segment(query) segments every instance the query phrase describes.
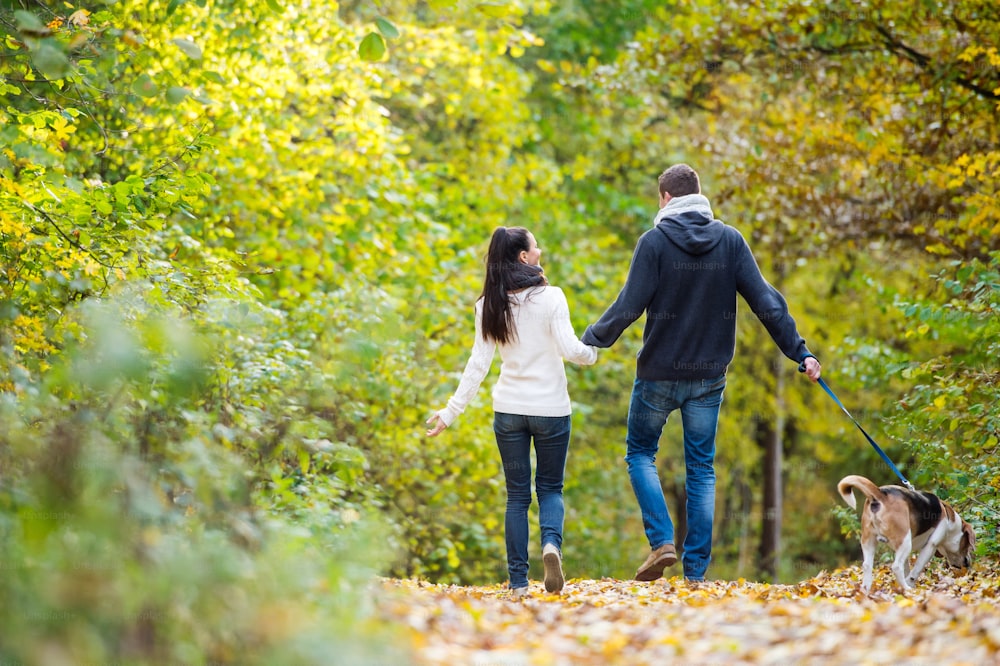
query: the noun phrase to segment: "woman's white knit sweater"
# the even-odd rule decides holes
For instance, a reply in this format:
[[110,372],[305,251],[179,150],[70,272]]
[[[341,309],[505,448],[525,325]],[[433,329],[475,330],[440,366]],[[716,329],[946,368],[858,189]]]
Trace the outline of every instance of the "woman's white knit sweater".
[[499,378],[493,390],[493,407],[495,412],[534,416],[563,417],[572,413],[563,359],[582,365],[592,365],[597,359],[596,348],[582,344],[573,330],[564,293],[557,287],[543,286],[512,293],[516,338],[507,344],[497,345],[494,341],[486,342],[482,334],[482,299],[475,306],[475,342],[458,389],[438,415],[449,426],[465,408],[476,393],[491,367],[495,349],[499,347],[502,364]]

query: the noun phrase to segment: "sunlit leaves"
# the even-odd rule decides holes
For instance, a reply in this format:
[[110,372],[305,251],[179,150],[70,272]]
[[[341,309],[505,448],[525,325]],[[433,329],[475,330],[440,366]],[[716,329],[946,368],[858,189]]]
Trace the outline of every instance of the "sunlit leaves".
[[382,35],[372,32],[365,36],[359,45],[358,50],[359,54],[363,60],[373,62],[381,60],[386,52],[386,46]]
[[142,97],[151,98],[159,94],[160,88],[149,74],[142,73],[133,81],[132,88],[134,92]]
[[17,10],[13,13],[17,23],[17,30],[28,37],[45,37],[51,35],[51,30],[34,13],[23,10]]
[[[816,234],[847,239],[873,232],[953,255],[970,256],[997,246],[994,240],[965,241],[961,223],[938,229],[935,219],[959,220],[966,204],[940,191],[937,174],[970,146],[971,136],[996,136],[996,107],[989,92],[999,84],[989,24],[969,19],[978,14],[978,3],[960,3],[943,11],[916,4],[891,6],[878,2],[813,5],[794,2],[746,10],[738,21],[706,2],[703,11],[671,11],[671,25],[684,24],[685,28],[665,34],[653,28],[642,31],[634,52],[615,66],[620,79],[635,79],[629,90],[649,90],[649,117],[673,118],[664,108],[707,108],[733,131],[705,144],[722,163],[726,179],[743,170],[736,193],[753,190],[756,184],[780,189],[781,199],[800,209],[785,212],[805,220],[829,219]],[[788,163],[776,165],[780,179],[766,172],[774,157],[788,156]],[[698,31],[716,36],[712,39],[688,39],[687,34]],[[967,127],[953,132],[958,113]],[[967,37],[959,44],[953,39],[956,29]],[[689,54],[686,58],[667,57],[679,50]],[[644,63],[663,61],[652,70]],[[675,75],[662,76],[668,67]],[[765,167],[759,174],[755,162]]]
[[32,61],[42,75],[52,79],[58,79],[63,77],[69,70],[70,65],[64,51],[50,41],[45,40],[32,49]]
[[[64,22],[59,17],[45,24],[35,13],[23,10],[15,10],[13,14],[16,21],[17,30],[24,44],[31,53],[31,64],[47,79],[55,80],[60,79],[69,74],[72,68],[67,51],[82,44],[87,39],[83,33],[78,34],[82,39],[74,39],[67,44],[58,37]],[[76,29],[87,25],[87,15],[76,12],[71,18],[70,24]],[[8,35],[6,40],[8,48],[16,48],[20,45],[12,43],[13,35]]]
[[979,497],[966,508],[967,519],[982,530],[981,549],[991,555],[1000,551],[997,539],[991,528],[1000,505],[996,494],[982,491],[995,487],[993,471],[1000,467],[996,437],[1000,429],[1000,415],[988,407],[1000,401],[1000,395],[988,369],[1000,352],[1000,263],[995,256],[990,263],[955,263],[935,278],[939,289],[933,298],[914,301],[911,295],[898,296],[896,306],[905,316],[906,336],[920,353],[902,371],[912,387],[900,399],[890,421],[894,430],[924,462],[914,472],[917,482],[931,483],[942,492],[960,500],[965,492]]
[[394,39],[400,36],[399,30],[390,22],[386,18],[379,17],[374,21],[379,32],[387,39]]
[[476,10],[491,18],[504,18],[509,14],[510,10],[508,4],[501,2],[484,2],[478,4],[475,6]]
[[360,57],[364,60],[370,62],[376,62],[382,60],[387,50],[386,39],[397,39],[401,34],[394,24],[382,17],[377,17],[375,20],[376,31],[371,32],[365,36],[359,45],[358,50]]
[[[872,35],[871,26],[796,3],[743,9],[739,16],[707,1],[688,8],[628,2],[611,8],[614,32],[585,36],[544,20],[549,5],[520,2],[426,2],[417,16],[401,5],[359,9],[325,13],[291,2],[251,6],[178,2],[125,3],[51,27],[23,19],[34,49],[49,40],[72,64],[65,81],[45,82],[26,65],[27,80],[0,88],[13,112],[2,111],[3,302],[24,319],[6,331],[14,351],[2,372],[23,389],[42,376],[47,356],[61,349],[67,312],[80,300],[110,297],[132,280],[156,286],[144,296],[198,319],[219,294],[247,299],[212,324],[228,330],[216,395],[195,417],[224,420],[209,436],[219,447],[245,448],[277,468],[269,501],[289,511],[308,500],[330,505],[350,523],[363,504],[379,505],[398,522],[399,570],[439,580],[484,580],[502,556],[502,478],[488,426],[488,389],[445,439],[425,443],[418,435],[425,412],[444,399],[467,351],[470,306],[478,293],[485,239],[496,224],[530,225],[546,250],[547,274],[568,292],[578,333],[615,295],[636,237],[649,226],[656,172],[673,159],[694,160],[722,217],[763,242],[755,247],[769,276],[777,265],[793,281],[792,306],[837,374],[869,389],[868,409],[896,396],[873,383],[888,372],[863,369],[844,335],[883,332],[888,301],[850,276],[879,262],[896,275],[919,274],[921,263],[885,247],[886,239],[916,239],[945,253],[979,253],[996,238],[996,159],[975,145],[992,141],[991,119],[940,86],[922,87],[916,70],[878,51],[841,57],[806,51]],[[589,538],[568,544],[569,553],[591,561],[641,542],[641,527],[609,442],[619,442],[637,339],[603,355],[600,367],[571,372],[571,394],[580,404],[566,494],[577,500],[573,527]],[[772,399],[762,391],[765,363],[749,360],[737,369],[722,435],[720,501],[733,502],[741,482],[750,489],[756,453],[750,428]],[[825,511],[816,471],[854,456],[802,385],[788,399],[797,430],[789,483],[808,516]],[[986,400],[965,400],[962,387],[981,386],[965,378],[915,394],[921,417],[908,423],[965,436],[964,417]],[[720,526],[719,563],[752,567],[750,509]],[[936,335],[961,344],[959,331],[920,320],[911,334],[878,341],[892,353]],[[812,520],[788,527],[809,554],[838,552]],[[944,44],[988,78],[990,51]],[[27,34],[5,40],[12,58],[31,63]],[[672,483],[681,472],[678,456],[664,456],[664,473]],[[80,96],[61,114],[41,103],[70,95]],[[567,46],[539,64],[531,61],[549,43]],[[255,297],[275,308],[265,315],[248,305]],[[883,248],[867,263],[857,257],[867,246]],[[743,332],[742,344],[770,344]]]
[[89,24],[91,12],[86,9],[78,9],[69,16],[67,20],[71,24],[77,26],[85,26]]
[[369,33],[363,38],[358,47],[358,52],[363,61],[376,62],[382,60],[387,50],[386,40],[400,38],[400,32],[396,26],[384,17],[378,16],[374,22],[376,30]]
[[173,42],[185,55],[193,60],[200,61],[203,57],[202,48],[192,40],[178,38],[173,40]]
[[[240,338],[256,337],[265,309],[220,299],[205,304],[205,315],[197,320],[160,299],[160,284],[136,284],[132,291],[101,302],[93,300],[66,316],[84,321],[38,389],[4,397],[0,457],[5,473],[0,499],[5,537],[0,543],[0,584],[8,602],[1,610],[4,658],[25,660],[51,638],[60,637],[60,653],[75,662],[122,654],[121,641],[141,622],[159,637],[142,648],[128,649],[129,661],[138,664],[196,660],[224,649],[230,659],[253,664],[263,649],[274,655],[301,655],[295,645],[303,640],[324,657],[306,658],[302,663],[319,663],[335,652],[360,663],[405,661],[391,646],[390,634],[373,641],[359,621],[356,593],[386,551],[381,541],[368,544],[359,512],[342,519],[322,499],[335,494],[335,487],[317,483],[308,494],[276,465],[272,495],[248,484],[250,459],[233,453],[252,428],[265,427],[235,381],[224,386],[222,398],[239,401],[240,408],[213,413],[200,407],[221,398],[207,383],[217,365],[265,364],[267,343],[237,348]],[[33,341],[43,324],[19,315],[13,322],[23,340]],[[3,392],[20,382],[20,367],[0,379]],[[82,612],[83,606],[113,602],[98,615]],[[111,486],[120,489],[115,502],[97,501]],[[223,599],[235,593],[243,602],[238,610]],[[33,632],[43,617],[47,639]],[[264,586],[255,572],[271,571]],[[234,629],[250,640],[231,641]],[[329,589],[337,589],[336,601],[327,602]],[[59,593],[40,593],[56,583]],[[258,372],[265,381],[271,366]],[[1,336],[13,323],[5,320]]]
[[172,104],[178,104],[190,95],[190,91],[186,88],[178,86],[170,86],[167,90],[165,95],[168,102]]

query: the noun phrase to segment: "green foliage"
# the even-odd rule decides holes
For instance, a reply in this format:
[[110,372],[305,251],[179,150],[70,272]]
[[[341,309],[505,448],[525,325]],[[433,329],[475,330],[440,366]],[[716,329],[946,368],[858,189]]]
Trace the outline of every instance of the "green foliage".
[[[894,394],[892,402],[879,409],[889,440],[881,443],[916,487],[934,492],[954,505],[976,529],[979,555],[997,556],[998,480],[997,421],[992,406],[998,397],[992,371],[996,357],[998,292],[1000,285],[996,255],[988,261],[952,262],[927,278],[932,287],[917,299],[913,290],[887,290],[882,293],[895,315],[882,332],[882,340],[896,347],[892,351],[872,345],[859,348],[852,367],[872,385]],[[886,466],[878,464],[871,477],[881,483],[896,483]]]
[[[938,12],[923,5],[774,3],[735,11],[719,3],[342,2],[334,13],[298,3],[131,1],[86,8],[42,1],[0,11],[0,57],[0,394],[8,430],[0,440],[4,615],[0,660],[68,660],[200,663],[322,662],[332,641],[365,657],[395,657],[372,649],[362,583],[373,571],[461,584],[503,581],[503,478],[489,423],[489,381],[462,419],[434,441],[422,437],[423,421],[453,390],[468,351],[487,238],[497,224],[528,225],[540,241],[548,279],[566,290],[577,333],[600,314],[622,285],[632,249],[655,211],[655,176],[674,160],[696,165],[718,215],[749,237],[766,276],[784,291],[801,329],[843,399],[917,482],[948,497],[978,526],[984,554],[996,554],[996,339],[996,76],[995,25],[969,1]],[[838,529],[836,481],[847,472],[883,478],[873,453],[833,404],[786,365],[778,382],[773,347],[758,322],[741,310],[738,348],[721,421],[715,576],[754,576],[762,518],[760,433],[784,419],[786,489],[784,578],[856,558]],[[575,415],[567,478],[566,571],[572,576],[631,576],[646,547],[623,461],[626,412],[642,321],[592,367],[568,369]],[[675,516],[684,499],[679,423],[669,423],[662,440],[661,475]]]
[[906,443],[916,461],[913,480],[959,506],[963,517],[977,528],[980,553],[996,556],[1000,550],[1000,536],[995,529],[1000,512],[1000,475],[1000,419],[995,408],[1000,396],[994,371],[1000,348],[1000,255],[994,254],[989,262],[955,262],[934,277],[939,289],[933,296],[922,301],[899,300],[897,304],[907,318],[906,336],[934,342],[913,355],[902,373],[911,383],[911,389],[899,400],[890,419],[895,436]]
[[[367,619],[362,586],[388,552],[375,537],[373,518],[337,511],[337,496],[316,498],[287,491],[284,476],[264,483],[237,446],[253,435],[248,423],[226,418],[227,410],[206,411],[226,382],[228,403],[246,411],[276,409],[274,402],[229,383],[222,369],[250,361],[254,353],[231,348],[224,336],[211,333],[213,322],[193,331],[198,322],[160,305],[147,306],[144,293],[133,299],[116,298],[122,307],[85,303],[74,340],[46,374],[46,382],[16,399],[8,392],[0,405],[6,426],[0,440],[1,587],[4,596],[2,658],[7,661],[127,661],[131,663],[326,663],[332,650],[350,660],[393,658],[391,642],[377,648],[381,632]],[[286,381],[298,374],[277,355],[257,352],[255,361],[286,368]],[[290,467],[275,464],[275,475]]]
[[[640,230],[624,192],[651,192],[654,174],[672,161],[689,161],[698,167],[718,216],[744,231],[761,262],[765,275],[783,290],[809,344],[825,363],[827,375],[849,405],[862,407],[862,420],[879,425],[896,397],[913,386],[908,377],[886,377],[893,364],[906,363],[914,342],[896,333],[902,314],[885,310],[894,292],[922,291],[921,280],[938,265],[932,255],[984,259],[996,246],[995,150],[997,121],[996,28],[976,3],[960,3],[943,11],[924,5],[774,3],[733,12],[729,6],[709,2],[651,8],[630,43],[609,62],[578,58],[537,65],[551,77],[543,94],[557,110],[571,108],[566,135],[553,131],[557,145],[571,147],[561,158],[572,165],[574,197],[586,201],[629,250]],[[788,379],[778,388],[768,339],[754,324],[742,326],[719,437],[732,442],[734,461],[749,463],[749,489],[761,487],[754,442],[756,427],[785,419],[785,506],[797,506],[801,517],[785,515],[790,558],[842,559],[848,551],[815,546],[835,538],[835,522],[813,520],[818,513],[827,514],[835,483],[843,473],[864,473],[870,459],[856,454],[864,446],[817,392]],[[732,467],[733,480],[721,491],[725,517],[735,513],[741,526],[720,524],[720,551],[731,558],[759,519],[758,498],[740,497],[741,466]],[[625,383],[609,374],[600,379],[600,388],[627,391]],[[865,288],[863,278],[890,285],[884,291]],[[720,447],[720,467],[725,475],[727,453]],[[924,307],[940,307],[940,295],[930,298]],[[957,29],[968,38],[960,45],[952,39]],[[662,476],[671,486],[670,462]],[[727,418],[735,418],[733,431],[727,432]]]

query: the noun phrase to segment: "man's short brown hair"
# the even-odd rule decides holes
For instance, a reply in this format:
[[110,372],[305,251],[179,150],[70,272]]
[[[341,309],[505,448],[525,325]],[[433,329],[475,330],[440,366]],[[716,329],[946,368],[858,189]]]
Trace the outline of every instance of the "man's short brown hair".
[[701,192],[699,176],[694,169],[685,164],[676,164],[666,169],[659,177],[659,194],[668,194],[672,197],[678,197]]

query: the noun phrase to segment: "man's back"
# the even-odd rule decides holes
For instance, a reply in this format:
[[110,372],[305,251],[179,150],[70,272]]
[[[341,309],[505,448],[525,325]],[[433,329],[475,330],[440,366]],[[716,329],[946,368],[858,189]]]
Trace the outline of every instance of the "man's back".
[[587,329],[582,339],[583,343],[605,348],[613,344],[625,329],[645,311],[647,315],[643,337],[643,346],[637,357],[637,378],[652,381],[712,378],[724,374],[735,353],[737,308],[736,295],[741,294],[786,355],[799,362],[809,352],[799,335],[782,296],[764,280],[742,235],[735,229],[713,218],[704,196],[691,195],[700,205],[677,205],[678,212],[659,216],[657,226],[642,235],[637,244],[626,284],[616,301],[598,322]]

